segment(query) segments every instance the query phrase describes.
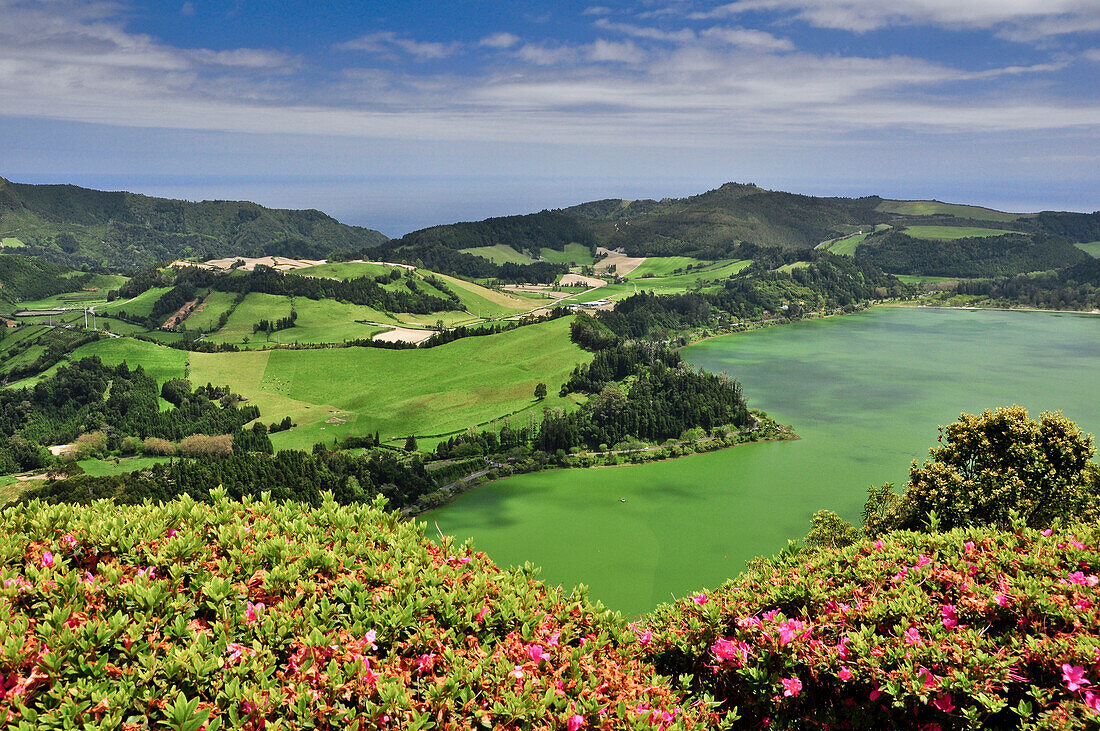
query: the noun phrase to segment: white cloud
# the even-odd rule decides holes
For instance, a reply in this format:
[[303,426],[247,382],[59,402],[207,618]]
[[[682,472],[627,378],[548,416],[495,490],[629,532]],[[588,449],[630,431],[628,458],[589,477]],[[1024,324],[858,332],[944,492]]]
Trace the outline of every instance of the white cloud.
[[888,3],[881,0],[738,0],[712,10],[692,13],[693,18],[728,17],[754,11],[787,11],[816,26],[862,32],[900,24],[929,24],[944,27],[992,28],[1005,25],[1005,31],[1049,35],[1095,30],[1100,8],[1096,0],[892,0]]
[[529,63],[541,66],[553,66],[576,63],[581,57],[581,53],[577,47],[563,44],[557,45],[542,43],[526,43],[516,51],[516,56],[520,59]]
[[460,44],[456,43],[425,42],[407,38],[388,31],[383,31],[362,36],[358,38],[337,44],[336,48],[341,50],[360,51],[383,55],[390,55],[395,49],[421,60],[435,60],[445,58],[452,55],[460,48]]
[[796,48],[789,39],[779,38],[767,32],[751,29],[719,27],[711,27],[701,32],[700,36],[704,38],[714,40],[734,46],[749,48],[755,48],[774,51],[792,51]]
[[626,63],[630,64],[639,63],[645,58],[644,52],[631,42],[618,42],[598,39],[587,47],[587,58],[594,62],[605,62]]
[[611,14],[613,12],[611,8],[604,6],[590,6],[583,11],[582,15],[599,16],[603,16]]
[[292,57],[282,53],[260,49],[252,49],[243,48],[221,51],[216,51],[205,49],[198,49],[191,52],[191,56],[200,63],[219,66],[275,70],[282,69],[287,70],[298,63]]
[[601,18],[594,23],[597,27],[607,30],[621,33],[632,37],[674,43],[687,43],[696,39],[696,33],[691,28],[684,28],[674,31],[670,31],[658,28],[609,21]]
[[500,32],[481,38],[478,46],[499,49],[505,49],[510,48],[521,42],[522,39],[518,36],[507,32]]

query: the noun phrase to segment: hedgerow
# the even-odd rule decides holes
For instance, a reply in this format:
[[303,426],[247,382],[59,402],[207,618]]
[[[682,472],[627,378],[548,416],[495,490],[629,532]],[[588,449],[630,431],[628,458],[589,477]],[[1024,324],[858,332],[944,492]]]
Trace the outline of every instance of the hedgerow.
[[421,525],[406,523],[376,506],[338,506],[329,495],[318,508],[266,499],[230,502],[220,490],[209,505],[186,497],[164,505],[117,506],[103,500],[86,506],[33,503],[3,510],[0,527],[0,716],[10,728],[241,729],[466,729],[470,728],[699,729],[716,727],[717,715],[702,701],[690,702],[641,659],[624,620],[578,592],[568,593],[537,583],[530,568],[503,571],[465,544],[427,541]]
[[695,692],[711,692],[731,717],[738,714],[750,729],[902,728],[923,729],[976,728],[1069,729],[1100,727],[1100,699],[1099,526],[1092,524],[1040,531],[1025,528],[1019,519],[1011,532],[972,529],[936,534],[896,532],[837,551],[789,552],[717,589],[658,608],[637,631],[637,644],[662,673],[692,673]]

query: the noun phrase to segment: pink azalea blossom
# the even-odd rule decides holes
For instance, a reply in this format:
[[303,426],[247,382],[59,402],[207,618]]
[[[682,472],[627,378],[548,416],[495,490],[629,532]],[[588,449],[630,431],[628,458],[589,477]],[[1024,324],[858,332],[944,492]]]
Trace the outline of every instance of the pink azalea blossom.
[[801,693],[803,686],[802,682],[796,677],[791,678],[781,678],[780,681],[784,688],[784,697],[796,697]]
[[431,672],[434,667],[435,653],[425,653],[414,660],[418,673],[422,675]]
[[1006,607],[1010,606],[1011,602],[1009,598],[1005,595],[999,593],[994,595],[993,600],[998,606],[1002,607]]
[[935,687],[937,682],[937,679],[935,675],[925,667],[920,666],[917,673],[918,677],[923,676],[922,687],[925,691]]
[[922,554],[920,554],[915,568],[922,568],[932,563],[932,560],[928,557]]
[[377,650],[376,640],[377,638],[377,634],[376,630],[372,629],[367,632],[364,636],[363,641],[364,644],[370,644],[371,650]]
[[90,586],[94,584],[96,578],[89,571],[85,571],[84,576],[80,579],[80,583],[86,584]]
[[945,713],[950,713],[954,711],[956,707],[953,703],[952,698],[950,693],[947,693],[932,702],[934,706]]
[[709,600],[705,593],[700,594],[692,596],[692,600],[695,604],[700,605],[706,604]]
[[752,650],[747,643],[723,638],[719,638],[711,647],[710,650],[719,661],[733,663],[740,667],[747,660]]
[[474,621],[480,622],[490,613],[489,606],[483,606],[476,616]]
[[545,654],[541,645],[534,644],[527,646],[526,650],[527,654],[531,661],[538,663],[547,658],[547,655]]
[[60,539],[60,543],[67,548],[72,549],[76,547],[77,543],[76,539],[70,534],[67,534]]
[[972,553],[976,545],[971,541],[966,541],[964,544],[964,548],[967,553]]
[[955,629],[958,625],[958,619],[956,609],[954,605],[943,605],[941,608],[941,614],[943,626],[948,629]]
[[1085,545],[1077,541],[1074,536],[1071,536],[1069,540],[1070,545],[1077,549],[1081,550],[1085,549]]
[[877,688],[870,691],[869,696],[869,700],[873,701],[877,699],[883,695],[881,691]]
[[150,566],[143,569],[139,569],[137,574],[139,578],[146,577],[144,578],[155,579],[155,567]]
[[174,528],[169,528],[166,532],[166,537],[170,539],[171,538],[175,537],[177,534],[177,530]]
[[1045,537],[1050,537],[1052,534],[1052,529],[1048,528],[1049,529],[1045,529],[1040,533]]
[[54,566],[55,561],[52,552],[48,551],[44,551],[41,557],[41,566],[46,568]]
[[852,679],[852,674],[847,667],[841,667],[838,672],[838,676],[842,681],[846,681]]
[[915,627],[911,627],[905,634],[905,642],[910,645],[915,646],[919,646],[923,642],[918,629]]
[[1100,714],[1100,694],[1089,691],[1084,692],[1084,698],[1086,706],[1094,713]]
[[252,625],[258,621],[257,611],[264,609],[265,606],[263,602],[254,603],[250,601],[247,601],[246,608],[246,625]]
[[779,625],[780,644],[783,645],[787,644],[798,637],[805,625],[801,622],[794,620],[790,620],[785,624]]
[[638,640],[640,644],[645,645],[649,644],[652,638],[652,634],[651,630],[647,629],[646,630],[638,634]]
[[873,543],[874,548],[878,551],[882,551],[884,548],[884,543],[881,539],[877,540]]
[[1081,666],[1074,666],[1066,663],[1061,666],[1063,671],[1063,678],[1067,685],[1067,689],[1072,692],[1080,689],[1085,685],[1091,685],[1090,681],[1084,677],[1084,668]]
[[547,640],[547,645],[551,647],[555,647],[559,645],[560,632],[553,632]]
[[524,677],[524,672],[521,666],[515,664],[513,670],[508,674],[518,680],[522,680]]
[[566,727],[567,731],[577,731],[583,727],[585,722],[583,716],[578,714],[574,714],[568,718],[566,722]]

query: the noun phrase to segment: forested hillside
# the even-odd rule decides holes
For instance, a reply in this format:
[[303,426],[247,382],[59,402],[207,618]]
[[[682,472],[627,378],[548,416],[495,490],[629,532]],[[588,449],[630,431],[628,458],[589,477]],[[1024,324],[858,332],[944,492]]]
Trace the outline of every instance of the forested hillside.
[[8,255],[0,254],[0,300],[11,302],[40,299],[76,289],[87,279],[87,275],[67,276],[72,273],[65,267],[35,258],[18,255]]
[[319,211],[270,209],[250,202],[173,200],[125,192],[106,192],[69,185],[34,185],[13,183],[0,178],[0,234],[22,242],[21,252],[73,266],[128,269],[184,257],[214,258],[228,256],[256,256],[275,255],[303,258],[323,258],[335,251],[351,250],[381,244],[387,238],[374,230],[345,225]]

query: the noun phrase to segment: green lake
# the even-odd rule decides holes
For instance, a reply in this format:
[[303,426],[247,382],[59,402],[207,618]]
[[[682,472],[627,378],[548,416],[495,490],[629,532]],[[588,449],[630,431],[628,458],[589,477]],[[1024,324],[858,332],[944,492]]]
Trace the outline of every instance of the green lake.
[[543,567],[542,578],[551,584],[588,584],[593,597],[629,615],[642,614],[662,602],[703,587],[713,587],[743,570],[746,559],[778,552],[789,539],[805,536],[812,513],[827,507],[856,522],[869,485],[905,481],[910,460],[924,457],[938,434],[936,426],[954,421],[959,414],[1018,402],[1033,412],[1060,410],[1087,430],[1100,434],[1100,317],[1074,314],[898,308],[879,308],[856,315],[801,323],[712,339],[683,350],[686,361],[711,371],[725,371],[741,382],[750,404],[795,427],[799,441],[745,445],[713,453],[644,465],[555,471],[516,476],[470,491],[450,505],[423,516],[447,534],[471,538],[502,566],[532,562]]

